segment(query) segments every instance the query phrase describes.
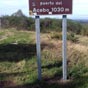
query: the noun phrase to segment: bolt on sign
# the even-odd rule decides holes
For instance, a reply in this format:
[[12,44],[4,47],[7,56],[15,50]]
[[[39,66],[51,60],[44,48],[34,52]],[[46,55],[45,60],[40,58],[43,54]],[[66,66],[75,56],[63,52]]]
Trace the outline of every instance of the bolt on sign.
[[72,14],[72,0],[29,0],[29,11],[30,15],[50,15],[63,14]]

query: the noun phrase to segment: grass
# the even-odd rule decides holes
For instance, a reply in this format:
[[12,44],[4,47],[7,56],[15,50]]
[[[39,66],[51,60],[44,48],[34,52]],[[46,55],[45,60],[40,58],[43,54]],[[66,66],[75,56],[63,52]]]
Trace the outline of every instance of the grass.
[[[84,36],[82,36],[82,40],[81,41],[81,36],[78,36],[79,42],[75,43],[68,41],[67,46],[67,50],[68,50],[67,54],[68,60],[68,80],[65,82],[62,81],[62,56],[61,58],[62,52],[62,48],[61,50],[62,45],[62,41],[58,39],[52,38],[52,32],[50,33],[41,33],[41,50],[42,60],[41,58],[42,66],[42,80],[40,81],[38,81],[37,76],[38,75],[37,70],[37,65],[36,52],[35,33],[36,32],[28,31],[24,31],[20,30],[20,31],[13,29],[7,29],[3,30],[0,30],[0,88],[59,88],[88,88],[88,48],[88,42],[86,41]],[[55,33],[56,34],[55,37],[57,36],[57,33]],[[54,37],[54,33],[53,32],[53,35]],[[86,44],[83,44],[84,43]]]
[[34,37],[31,35],[35,35],[36,34],[32,32],[28,33],[27,31],[17,31],[14,29],[13,28],[10,32],[9,30],[11,29],[5,29],[7,30],[2,30],[4,31],[0,32],[5,34],[1,35],[3,37],[4,36],[6,38],[0,41],[1,45],[2,43],[6,44],[4,43],[8,44],[6,43],[10,44],[13,43],[17,43],[28,44],[32,42],[33,44],[34,40],[35,36]]
[[88,46],[88,37],[86,36],[79,36],[79,40],[82,45],[87,46]]

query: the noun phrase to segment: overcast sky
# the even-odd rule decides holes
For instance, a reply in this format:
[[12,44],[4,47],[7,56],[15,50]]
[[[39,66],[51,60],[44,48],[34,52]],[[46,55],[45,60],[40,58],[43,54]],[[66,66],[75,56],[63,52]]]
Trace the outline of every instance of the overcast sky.
[[[28,0],[0,0],[0,16],[5,15],[10,15],[15,12],[19,9],[21,9],[26,16],[29,16]],[[72,15],[68,15],[69,18],[74,18],[81,19],[79,18],[84,19],[88,19],[88,0],[73,0],[73,14]],[[54,15],[53,17],[55,17]]]

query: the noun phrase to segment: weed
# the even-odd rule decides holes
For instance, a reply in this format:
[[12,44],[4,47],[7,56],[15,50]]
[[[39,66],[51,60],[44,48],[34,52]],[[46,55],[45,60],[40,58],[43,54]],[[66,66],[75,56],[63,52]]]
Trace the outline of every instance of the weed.
[[68,34],[67,39],[75,43],[77,43],[78,42],[78,38],[76,37],[74,33],[70,33],[72,34]]
[[[71,78],[71,80],[65,84],[64,85],[61,81],[62,77],[62,56],[61,58],[62,52],[62,41],[60,40],[62,35],[54,32],[49,34],[43,33],[41,34],[43,39],[43,44],[41,44],[42,48],[41,49],[41,53],[42,59],[41,57],[42,77],[42,82],[38,81],[38,71],[37,66],[36,51],[35,36],[35,32],[27,31],[19,31],[11,29],[5,29],[7,30],[0,31],[4,33],[0,35],[2,36],[6,36],[4,39],[1,37],[0,44],[0,80],[2,84],[3,82],[3,87],[8,84],[9,85],[11,84],[15,86],[14,88],[59,88],[87,88],[88,86],[88,62],[88,53],[87,46],[85,46],[86,42],[85,40],[85,44],[81,44],[81,42],[79,38],[79,43],[76,42],[77,43],[69,42],[68,40],[68,53],[67,51],[68,59],[68,76],[69,80]],[[71,38],[71,41],[75,41],[74,37],[75,38],[76,36],[72,34],[71,37],[74,39],[72,40]],[[46,35],[50,35],[48,39]],[[57,40],[58,38],[58,42]],[[83,84],[82,82],[83,80]],[[0,85],[1,88],[1,84]]]

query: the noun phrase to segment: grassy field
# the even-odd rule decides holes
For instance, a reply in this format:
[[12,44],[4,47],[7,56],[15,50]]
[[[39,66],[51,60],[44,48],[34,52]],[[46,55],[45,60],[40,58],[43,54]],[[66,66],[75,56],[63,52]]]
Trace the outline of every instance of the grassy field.
[[[41,58],[42,64],[42,80],[40,81],[38,81],[37,76],[37,66],[36,51],[36,47],[35,32],[31,31],[24,31],[20,30],[18,31],[15,29],[1,29],[0,32],[0,88],[88,88],[88,37],[84,36],[81,36],[77,35],[78,39],[78,42],[74,43],[69,40],[67,43],[67,50],[68,68],[68,79],[66,82],[62,82],[62,42],[56,35],[57,34],[56,32],[45,33],[41,33],[41,52],[42,60]],[[59,34],[57,35],[61,35],[61,33],[58,33]],[[54,37],[56,36],[56,38]]]

